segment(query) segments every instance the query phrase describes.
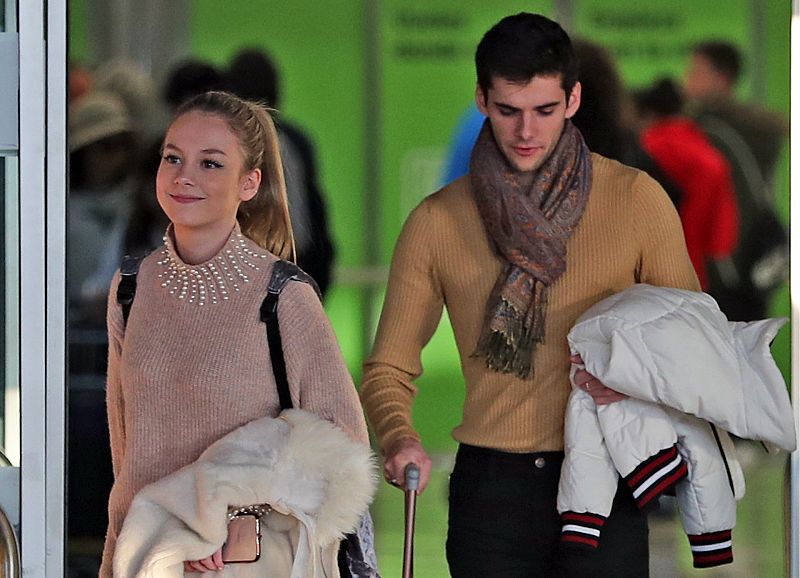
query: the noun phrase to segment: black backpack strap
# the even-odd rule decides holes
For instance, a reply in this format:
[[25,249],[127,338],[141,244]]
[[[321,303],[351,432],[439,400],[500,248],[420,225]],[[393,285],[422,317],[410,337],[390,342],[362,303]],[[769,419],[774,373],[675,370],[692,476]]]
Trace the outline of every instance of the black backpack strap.
[[290,281],[304,282],[310,284],[319,297],[319,290],[314,280],[296,265],[287,261],[280,260],[275,263],[268,285],[267,294],[262,302],[260,309],[260,320],[266,324],[267,338],[272,365],[282,410],[291,409],[293,405],[290,394],[277,310],[280,293]]
[[120,280],[117,290],[116,298],[122,309],[124,325],[126,326],[135,295],[137,282],[137,277],[139,269],[143,256],[125,256],[120,267]]

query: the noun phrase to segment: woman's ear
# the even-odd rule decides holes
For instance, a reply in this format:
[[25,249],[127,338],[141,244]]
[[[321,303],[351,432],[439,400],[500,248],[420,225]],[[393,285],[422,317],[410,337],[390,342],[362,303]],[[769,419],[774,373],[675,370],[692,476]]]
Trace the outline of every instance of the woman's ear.
[[261,181],[261,170],[258,168],[246,172],[242,179],[239,195],[242,202],[250,201],[257,193],[259,189]]

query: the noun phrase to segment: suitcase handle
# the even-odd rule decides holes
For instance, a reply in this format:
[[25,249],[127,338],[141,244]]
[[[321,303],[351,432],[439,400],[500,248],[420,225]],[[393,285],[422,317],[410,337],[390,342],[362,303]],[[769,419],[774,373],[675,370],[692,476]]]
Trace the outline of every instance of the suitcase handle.
[[417,492],[419,488],[420,474],[419,466],[414,463],[409,463],[406,467],[404,472],[405,484],[405,490]]
[[409,463],[404,470],[405,500],[405,529],[403,559],[403,578],[413,578],[413,544],[415,520],[416,499],[418,494],[420,474],[419,466],[414,463]]

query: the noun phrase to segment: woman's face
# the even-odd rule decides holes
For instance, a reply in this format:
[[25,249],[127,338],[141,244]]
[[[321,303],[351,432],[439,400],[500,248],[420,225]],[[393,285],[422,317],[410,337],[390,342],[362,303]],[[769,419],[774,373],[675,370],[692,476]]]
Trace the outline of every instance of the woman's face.
[[206,230],[217,233],[227,234],[233,226],[240,203],[252,199],[258,191],[261,175],[259,169],[245,170],[244,157],[238,139],[222,117],[198,111],[191,111],[180,116],[170,126],[165,137],[162,157],[156,179],[156,190],[158,202],[177,230],[184,228]]

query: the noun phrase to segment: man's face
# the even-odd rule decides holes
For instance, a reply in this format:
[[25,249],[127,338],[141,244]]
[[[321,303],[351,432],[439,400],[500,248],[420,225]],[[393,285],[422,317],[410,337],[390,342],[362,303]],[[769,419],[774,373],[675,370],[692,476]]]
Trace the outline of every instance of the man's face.
[[560,137],[565,121],[576,113],[580,104],[580,83],[575,83],[568,100],[562,87],[560,75],[547,76],[536,76],[527,82],[513,82],[494,76],[491,86],[485,96],[479,85],[476,94],[476,103],[479,110],[489,118],[494,137],[501,151],[512,166],[519,171],[528,172],[538,169],[551,155]]
[[693,54],[690,60],[684,75],[683,88],[685,95],[690,99],[700,99],[718,96],[728,95],[733,88],[728,78],[715,69],[709,59],[701,54]]

